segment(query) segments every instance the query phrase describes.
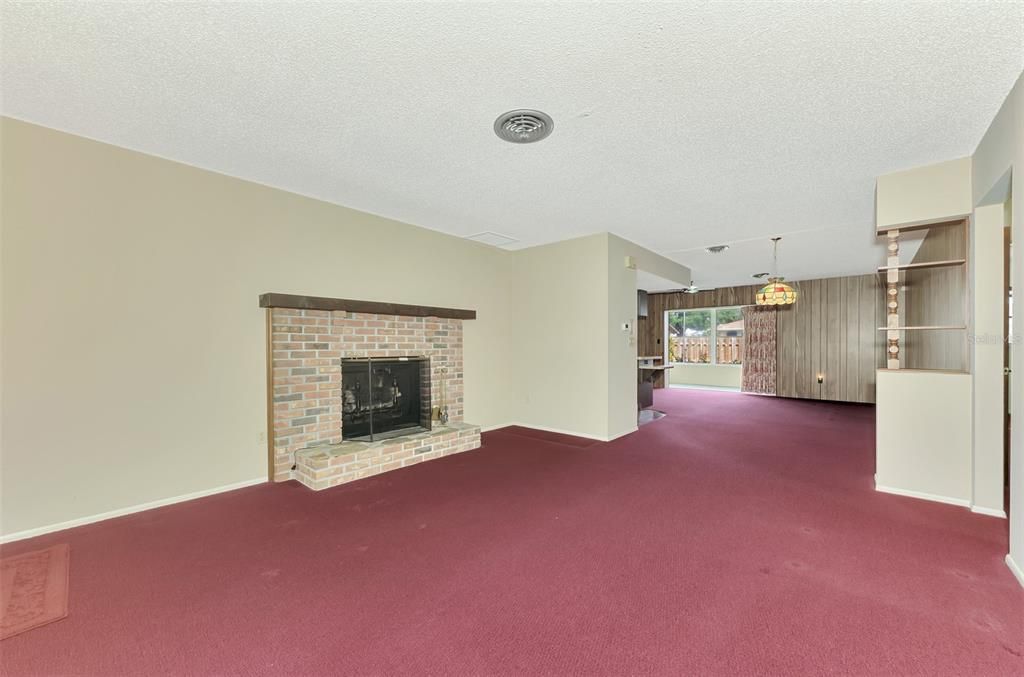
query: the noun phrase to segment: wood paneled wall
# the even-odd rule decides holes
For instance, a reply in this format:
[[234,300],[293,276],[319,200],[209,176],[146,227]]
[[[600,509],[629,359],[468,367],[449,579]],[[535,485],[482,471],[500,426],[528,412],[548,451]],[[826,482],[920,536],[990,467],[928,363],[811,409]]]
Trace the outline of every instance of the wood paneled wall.
[[[792,282],[799,295],[797,302],[791,306],[778,309],[778,396],[869,403],[875,400],[875,370],[884,364],[884,335],[877,328],[884,325],[883,287],[877,274]],[[746,305],[752,305],[757,285],[711,290],[694,294],[677,292],[648,295],[648,317],[637,319],[639,355],[664,355],[664,312],[669,310]],[[825,377],[820,387],[816,379],[819,373]]]
[[[905,324],[909,326],[967,326],[967,293],[966,266],[907,270],[903,278],[903,290],[901,305],[905,310]],[[969,365],[965,330],[928,330],[904,332],[901,349],[904,368],[968,371]],[[922,263],[967,258],[967,242],[965,229],[961,225],[930,229],[912,261]]]
[[[792,283],[799,293],[797,303],[779,310],[777,395],[788,397],[870,403],[875,401],[876,370],[884,364],[884,333],[877,329],[884,324],[883,286],[877,274],[812,280]],[[817,384],[818,374],[823,375],[823,383]]]

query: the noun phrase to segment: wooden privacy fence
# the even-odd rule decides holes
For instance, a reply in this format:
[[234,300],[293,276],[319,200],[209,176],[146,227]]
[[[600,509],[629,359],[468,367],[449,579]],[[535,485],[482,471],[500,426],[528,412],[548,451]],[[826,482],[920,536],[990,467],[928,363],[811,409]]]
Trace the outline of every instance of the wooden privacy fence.
[[[710,363],[710,345],[711,337],[706,336],[690,337],[684,337],[670,336],[670,362]],[[743,352],[743,337],[737,336],[719,336],[717,340],[717,364],[738,364],[742,362]]]

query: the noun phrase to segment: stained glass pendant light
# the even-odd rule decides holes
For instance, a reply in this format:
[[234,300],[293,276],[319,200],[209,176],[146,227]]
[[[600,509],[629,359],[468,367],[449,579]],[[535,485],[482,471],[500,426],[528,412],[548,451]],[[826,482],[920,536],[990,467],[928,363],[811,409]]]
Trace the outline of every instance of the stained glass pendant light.
[[773,247],[773,275],[768,279],[768,283],[758,290],[755,295],[755,301],[757,305],[786,305],[793,304],[797,298],[797,292],[792,287],[785,283],[783,277],[777,275],[777,248],[780,237],[772,237]]

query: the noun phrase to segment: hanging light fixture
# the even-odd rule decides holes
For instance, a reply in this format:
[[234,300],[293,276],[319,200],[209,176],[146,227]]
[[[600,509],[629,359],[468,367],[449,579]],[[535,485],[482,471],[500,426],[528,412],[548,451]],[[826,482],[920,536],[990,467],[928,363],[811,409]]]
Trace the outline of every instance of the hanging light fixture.
[[797,291],[784,282],[784,277],[778,276],[777,255],[777,248],[780,237],[772,237],[773,247],[773,275],[768,279],[768,283],[756,292],[755,299],[757,305],[786,305],[793,304],[797,298]]

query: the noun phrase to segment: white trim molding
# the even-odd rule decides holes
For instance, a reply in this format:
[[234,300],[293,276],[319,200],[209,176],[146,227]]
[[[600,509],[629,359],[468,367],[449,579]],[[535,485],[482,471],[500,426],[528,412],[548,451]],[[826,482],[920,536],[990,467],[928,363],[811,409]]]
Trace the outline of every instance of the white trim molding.
[[609,442],[619,438],[636,432],[639,428],[635,426],[623,432],[610,436],[601,436],[545,426],[515,422],[481,428],[483,433],[498,430],[502,428],[513,426],[532,429],[540,431],[554,433],[594,440],[602,442]]
[[494,431],[496,430],[518,424],[510,423],[501,423],[496,425],[485,426],[481,427],[481,432],[484,433]]
[[266,476],[249,480],[149,502],[44,526],[12,533],[0,536],[0,543],[8,543],[89,524],[101,521],[208,496],[268,482]]
[[622,432],[605,438],[604,440],[609,442],[622,437],[629,435],[638,431],[640,426],[635,426]]
[[1024,570],[1013,559],[1009,553],[1005,557],[1005,561],[1008,567],[1014,575],[1022,587],[1024,587]]
[[532,424],[520,423],[516,422],[508,425],[512,426],[523,427],[541,431],[578,437],[605,442],[610,440],[605,436],[595,435],[551,427]]
[[974,513],[999,518],[1006,519],[1007,515],[1003,510],[988,508],[971,504],[969,500],[895,488],[883,485],[879,485],[876,480],[875,487],[876,491],[896,495],[943,503],[963,507],[967,507]]
[[1006,519],[1007,516],[1004,510],[998,509],[988,508],[980,506],[972,505],[970,509],[975,513],[999,518]]
[[967,499],[962,499],[902,489],[880,485],[876,483],[875,487],[876,491],[896,495],[926,500],[964,507],[970,507],[970,501]]

